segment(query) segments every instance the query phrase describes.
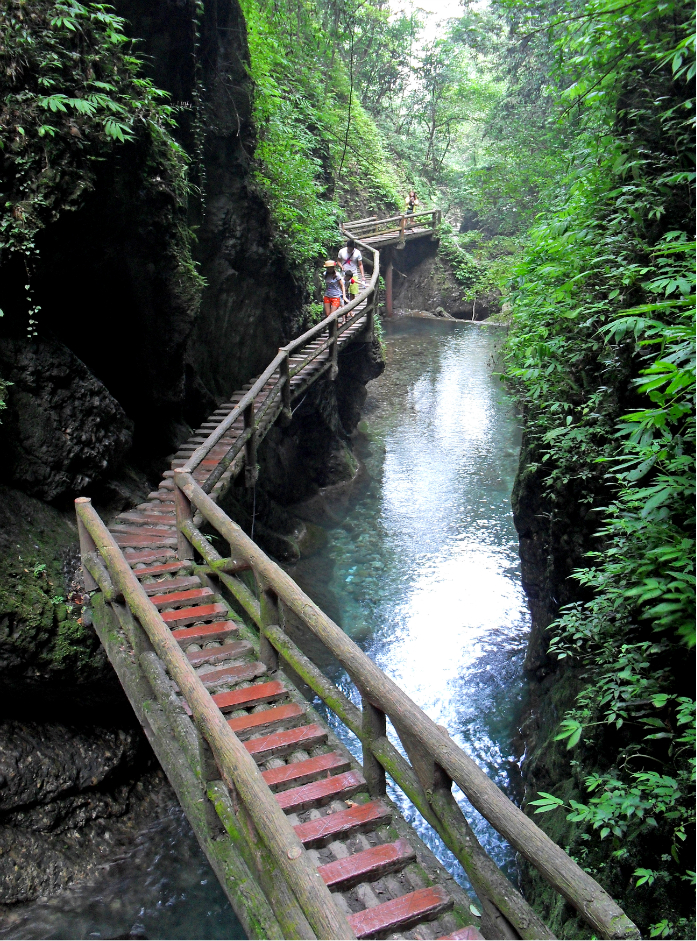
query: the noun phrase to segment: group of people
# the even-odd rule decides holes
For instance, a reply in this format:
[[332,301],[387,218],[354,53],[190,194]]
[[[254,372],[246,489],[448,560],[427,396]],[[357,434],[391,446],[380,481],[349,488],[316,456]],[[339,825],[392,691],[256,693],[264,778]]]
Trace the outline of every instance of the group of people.
[[[355,298],[365,286],[365,276],[361,251],[357,249],[354,239],[348,239],[345,247],[339,250],[337,260],[327,260],[324,264],[324,274],[325,280],[323,301],[325,318],[329,316],[336,310]],[[412,190],[408,192],[406,214],[413,214],[419,203],[416,191]]]
[[325,283],[323,301],[325,318],[351,299],[355,298],[365,286],[365,276],[361,251],[356,248],[354,239],[348,239],[345,247],[339,250],[337,260],[327,260],[324,264]]

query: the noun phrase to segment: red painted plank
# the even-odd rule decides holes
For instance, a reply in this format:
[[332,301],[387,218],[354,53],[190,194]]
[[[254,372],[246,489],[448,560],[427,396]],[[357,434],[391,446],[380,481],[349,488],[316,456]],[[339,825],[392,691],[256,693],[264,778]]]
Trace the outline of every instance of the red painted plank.
[[365,789],[366,783],[362,775],[354,769],[350,771],[277,793],[276,798],[282,809],[287,812],[301,812],[312,807],[322,806],[334,799],[347,799],[359,791]]
[[131,535],[143,538],[147,536],[154,537],[174,537],[176,540],[176,526],[169,526],[137,525],[126,521],[118,522],[118,521],[109,526],[109,529],[112,534],[127,535]]
[[211,688],[223,682],[228,683],[236,683],[250,680],[263,675],[268,672],[268,668],[261,661],[227,667],[216,671],[210,671],[199,676],[204,686]]
[[[190,570],[193,564],[188,561],[178,561],[167,563],[162,565],[148,566],[137,569],[133,569],[134,574],[139,578],[151,577],[171,573],[176,573],[183,570]],[[128,561],[132,563],[132,556],[127,556]],[[156,586],[146,585],[146,589]]]
[[287,697],[289,693],[279,681],[266,682],[239,690],[217,694],[212,697],[215,703],[222,712],[229,711],[234,709],[272,701]]
[[163,490],[154,491],[148,494],[148,501],[158,501],[163,504],[174,506],[174,497],[170,487],[167,491]]
[[168,625],[173,626],[183,625],[203,621],[220,620],[228,617],[229,612],[225,604],[217,603],[215,604],[204,604],[193,607],[185,608],[174,611],[162,612],[160,616]]
[[196,576],[185,576],[180,578],[164,579],[144,585],[144,589],[149,596],[163,595],[168,592],[176,592],[196,588],[201,586],[201,580]]
[[337,751],[327,754],[292,763],[263,772],[262,776],[269,787],[276,787],[280,789],[285,786],[297,786],[326,776],[331,772],[338,774],[350,768],[350,761]]
[[287,722],[297,725],[304,715],[302,708],[296,702],[274,708],[257,713],[226,720],[229,726],[239,737],[246,736],[254,732],[261,732],[270,727],[282,722]]
[[117,520],[126,523],[148,525],[159,525],[166,526],[170,525],[174,527],[176,522],[176,515],[173,508],[166,512],[154,512],[149,508],[147,512],[125,512],[118,515]]
[[189,602],[193,603],[205,600],[211,600],[215,597],[215,593],[209,588],[205,587],[199,587],[180,591],[154,595],[151,598],[152,603],[159,608],[168,606],[183,607]]
[[[207,663],[211,664],[220,662],[224,660],[238,658],[247,654],[253,650],[252,644],[247,641],[237,641],[217,647],[205,649],[198,651],[187,653],[187,657],[192,666],[197,666]],[[210,674],[201,674],[202,678]]]
[[380,934],[412,926],[424,920],[430,920],[453,907],[453,900],[441,886],[434,886],[415,891],[399,898],[388,901],[347,917],[358,939],[370,938]]
[[484,941],[483,937],[475,926],[466,926],[446,936],[439,938],[438,941]]
[[255,738],[245,742],[246,749],[260,762],[265,762],[273,757],[287,754],[298,749],[309,749],[326,742],[328,733],[316,723]]
[[391,819],[391,811],[381,801],[375,801],[356,806],[344,811],[330,814],[295,826],[294,830],[305,846],[311,847],[325,844],[339,838],[343,839],[352,833],[361,830],[369,830],[388,823]]
[[169,547],[173,548],[177,546],[177,538],[171,535],[165,536],[152,535],[148,533],[142,535],[126,534],[116,532],[111,534],[120,548],[143,548]]
[[172,631],[172,636],[182,646],[186,646],[190,644],[202,642],[204,643],[229,637],[238,631],[238,626],[230,621],[220,621],[212,624],[207,624],[194,627],[181,629]]
[[343,891],[362,882],[375,880],[383,875],[400,870],[417,857],[415,851],[406,840],[400,839],[393,843],[382,844],[349,856],[318,867],[318,872],[325,883],[330,889]]
[[[146,550],[134,550],[130,552],[124,552],[124,556],[127,562],[131,565],[142,563],[155,562],[175,558],[175,553],[172,549],[166,548]],[[180,562],[178,568],[186,564]],[[140,575],[141,573],[135,573]]]

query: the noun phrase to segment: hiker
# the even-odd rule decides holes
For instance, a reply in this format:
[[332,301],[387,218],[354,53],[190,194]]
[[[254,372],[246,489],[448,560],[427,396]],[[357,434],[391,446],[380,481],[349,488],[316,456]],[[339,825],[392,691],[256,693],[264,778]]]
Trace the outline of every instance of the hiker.
[[347,281],[349,281],[352,277],[356,277],[359,270],[361,277],[363,286],[365,289],[365,276],[362,259],[362,253],[356,248],[354,239],[348,239],[345,248],[340,249],[338,256],[338,262]]
[[413,215],[415,211],[416,206],[418,206],[419,202],[416,190],[411,190],[413,191],[409,191],[408,196],[406,202],[406,215]]
[[356,276],[352,276],[348,282],[347,287],[347,293],[349,297],[349,302],[353,300],[358,296],[361,291],[361,284]]
[[336,262],[327,259],[324,264],[324,275],[325,279],[323,300],[324,308],[324,316],[327,317],[341,306],[343,300],[344,305],[347,302],[344,281],[338,274],[336,270]]

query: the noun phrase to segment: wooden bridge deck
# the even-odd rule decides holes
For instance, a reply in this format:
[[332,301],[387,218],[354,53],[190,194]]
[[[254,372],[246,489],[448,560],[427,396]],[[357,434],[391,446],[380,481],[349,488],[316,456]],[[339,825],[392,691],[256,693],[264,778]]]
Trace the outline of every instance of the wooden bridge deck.
[[[85,497],[76,501],[86,588],[101,591],[93,599],[95,626],[134,708],[224,888],[250,937],[415,938],[552,938],[551,933],[484,853],[449,793],[454,779],[481,810],[481,792],[505,808],[511,820],[498,827],[526,856],[537,839],[550,858],[535,864],[605,937],[637,937],[634,927],[606,894],[534,826],[355,646],[215,505],[225,487],[244,468],[248,486],[256,481],[256,445],[276,419],[289,420],[293,404],[321,375],[336,375],[338,351],[348,343],[372,338],[380,255],[374,250],[371,285],[358,300],[283,349],[265,372],[212,414],[178,452],[156,490],[137,508],[120,514],[107,531]],[[478,897],[481,918],[472,915],[472,901],[407,824],[386,794],[386,770],[465,865]],[[347,699],[290,640],[283,627],[294,616],[344,665],[361,694],[362,710]],[[361,739],[364,763],[359,764],[291,680],[284,663]],[[230,557],[222,558],[200,529],[210,526],[230,546]],[[411,766],[385,736],[388,716],[403,743]]]

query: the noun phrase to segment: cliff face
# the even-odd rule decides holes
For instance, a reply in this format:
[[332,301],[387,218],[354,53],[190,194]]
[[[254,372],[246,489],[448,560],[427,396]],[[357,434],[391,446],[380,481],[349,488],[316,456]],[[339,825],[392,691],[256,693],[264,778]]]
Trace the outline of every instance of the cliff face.
[[[116,12],[124,16],[157,85],[169,91],[177,112],[179,142],[191,157],[190,177],[204,197],[191,190],[187,202],[171,171],[145,139],[114,147],[110,158],[94,161],[88,187],[41,231],[32,285],[40,310],[38,338],[26,339],[25,270],[11,257],[0,258],[0,377],[11,382],[1,419],[0,518],[0,667],[3,673],[0,775],[0,906],[53,893],[69,882],[87,875],[151,814],[166,811],[172,798],[83,610],[72,499],[83,492],[91,495],[105,516],[141,501],[170,453],[223,398],[259,372],[298,328],[302,297],[284,258],[274,252],[268,211],[252,186],[250,166],[254,145],[244,19],[236,0],[207,4],[200,23],[194,23],[191,5],[168,0],[147,4],[118,0]],[[293,558],[312,542],[292,535],[300,524],[284,507],[356,472],[347,439],[357,422],[365,383],[383,368],[379,347],[357,344],[343,354],[338,382],[317,382],[288,429],[275,429],[264,444],[259,502],[269,510],[258,531],[280,558]],[[190,226],[205,287],[182,250]],[[239,494],[242,518],[250,494]]]

